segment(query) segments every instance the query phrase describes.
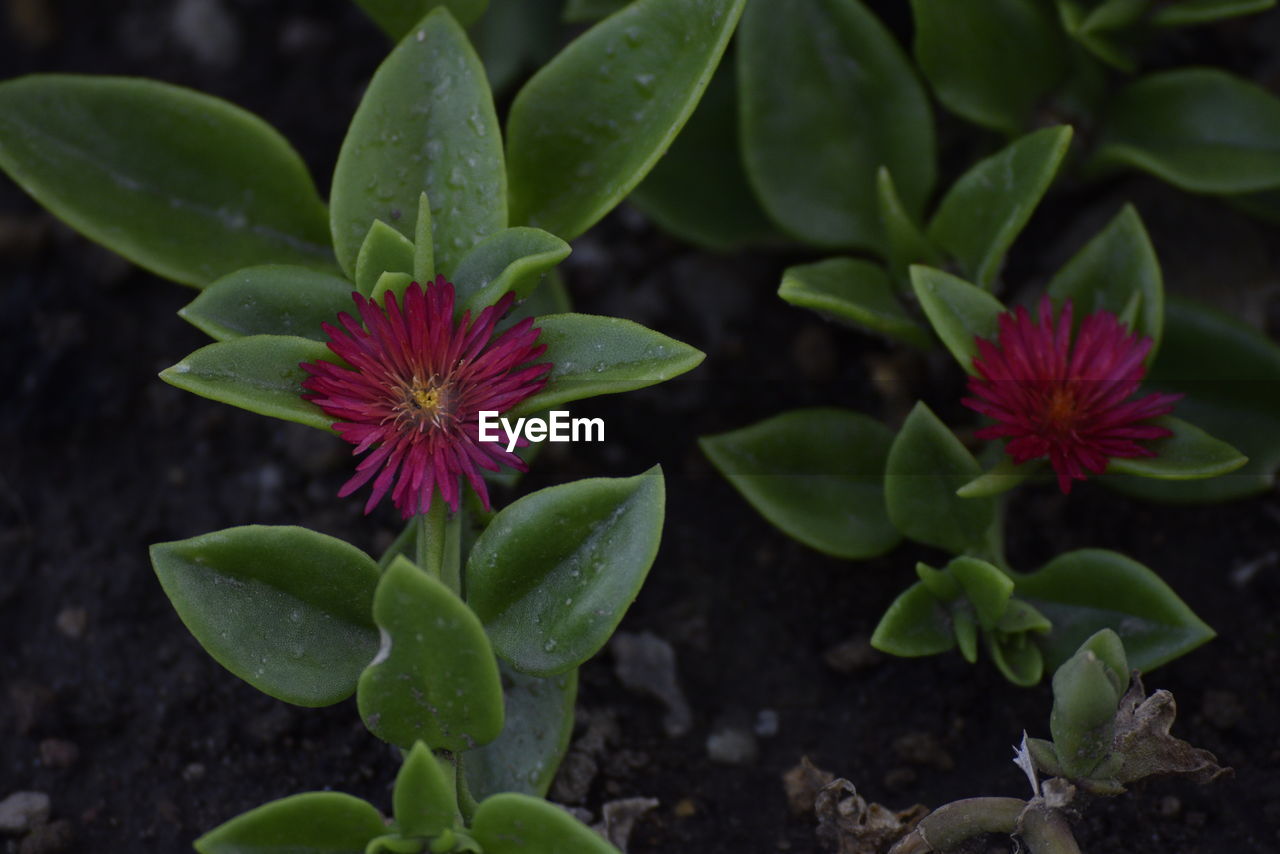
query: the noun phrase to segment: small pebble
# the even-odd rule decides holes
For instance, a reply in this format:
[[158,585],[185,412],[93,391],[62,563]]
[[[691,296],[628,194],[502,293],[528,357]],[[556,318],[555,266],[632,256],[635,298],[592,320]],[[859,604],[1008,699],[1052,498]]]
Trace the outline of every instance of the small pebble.
[[1159,806],[1159,811],[1161,815],[1167,818],[1171,818],[1176,816],[1180,813],[1182,806],[1180,799],[1173,795],[1166,795],[1161,800]]
[[609,645],[614,659],[614,672],[621,683],[630,691],[652,695],[667,707],[662,723],[666,734],[671,737],[678,737],[688,732],[692,726],[692,712],[678,682],[675,651],[667,641],[649,632],[635,633],[621,632],[616,634]]
[[756,739],[750,731],[730,726],[713,731],[707,738],[706,747],[708,757],[714,762],[731,765],[749,765],[757,759],[757,748]]
[[883,781],[883,785],[890,790],[900,791],[908,788],[914,784],[917,779],[917,774],[911,767],[901,766],[889,770],[884,776]]
[[70,768],[79,759],[79,750],[76,744],[68,740],[56,738],[46,738],[39,743],[39,751],[41,762],[45,767],[60,769]]
[[893,741],[892,748],[895,754],[902,760],[913,765],[931,767],[941,771],[949,771],[955,768],[954,760],[931,733],[919,731],[904,734]]
[[673,811],[674,816],[681,819],[691,817],[697,813],[697,807],[695,802],[689,798],[683,798],[674,806]]
[[12,835],[22,835],[30,832],[32,828],[47,822],[51,809],[50,797],[43,792],[19,791],[0,801],[0,833]]
[[882,655],[871,646],[869,636],[859,635],[847,639],[827,649],[823,654],[823,659],[827,666],[834,671],[847,674],[871,668],[882,660]]
[[84,608],[73,608],[69,607],[60,611],[55,620],[56,628],[65,636],[74,640],[80,639],[84,636],[87,626],[88,617],[87,612]]
[[776,710],[766,708],[759,711],[755,722],[754,731],[757,736],[764,738],[768,738],[776,736],[779,732],[780,724],[779,716]]
[[184,767],[182,774],[183,780],[187,782],[195,782],[203,779],[206,773],[205,767],[202,763],[194,762]]

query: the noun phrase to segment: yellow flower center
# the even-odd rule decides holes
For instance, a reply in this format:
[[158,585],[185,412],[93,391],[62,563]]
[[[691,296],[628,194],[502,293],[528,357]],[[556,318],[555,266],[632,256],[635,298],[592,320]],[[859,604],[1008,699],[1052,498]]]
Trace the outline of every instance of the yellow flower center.
[[449,382],[442,382],[435,376],[425,379],[415,375],[411,380],[401,385],[399,399],[394,405],[395,419],[399,424],[407,422],[420,430],[425,430],[428,426],[441,427],[444,421],[450,414],[451,396]]

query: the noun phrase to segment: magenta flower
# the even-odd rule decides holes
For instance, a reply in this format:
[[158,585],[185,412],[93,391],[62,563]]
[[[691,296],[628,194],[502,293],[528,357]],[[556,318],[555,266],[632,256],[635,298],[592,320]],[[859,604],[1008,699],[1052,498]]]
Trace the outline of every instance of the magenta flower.
[[1170,436],[1170,430],[1143,421],[1168,413],[1181,395],[1154,393],[1131,400],[1146,372],[1143,363],[1153,340],[1128,331],[1113,314],[1101,310],[1086,318],[1072,341],[1073,307],[1068,299],[1055,322],[1050,297],[1044,296],[1038,307],[1038,323],[1023,306],[1000,316],[997,342],[977,339],[978,354],[972,362],[979,375],[968,378],[972,397],[963,399],[964,404],[999,423],[976,431],[980,439],[1009,438],[1005,450],[1016,464],[1047,457],[1055,470],[1062,493],[1069,493],[1073,481],[1104,472],[1110,458],[1127,458],[1156,455],[1138,442]]
[[460,499],[460,476],[465,477],[489,510],[488,491],[478,469],[498,471],[503,464],[524,471],[524,461],[498,443],[479,441],[479,411],[506,411],[544,387],[551,364],[530,364],[547,349],[536,342],[540,332],[529,317],[497,336],[495,326],[510,309],[516,297],[510,293],[471,320],[469,310],[454,324],[454,286],[439,275],[424,291],[415,281],[405,292],[402,308],[389,292],[385,307],[354,293],[360,321],[344,312],[337,317],[343,329],[324,323],[329,348],[351,367],[320,361],[300,365],[311,375],[301,384],[309,392],[302,396],[336,419],[334,429],[355,447],[353,455],[372,451],[357,466],[356,473],[338,492],[343,498],[373,479],[372,492],[363,510],[367,515],[390,490],[393,502],[405,518],[428,511],[436,489],[450,508],[457,512]]

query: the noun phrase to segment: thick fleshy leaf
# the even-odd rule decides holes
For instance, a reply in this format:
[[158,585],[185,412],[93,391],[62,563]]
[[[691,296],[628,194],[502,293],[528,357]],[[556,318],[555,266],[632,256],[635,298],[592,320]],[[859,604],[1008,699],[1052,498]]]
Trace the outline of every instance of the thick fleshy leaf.
[[883,616],[874,631],[870,643],[874,648],[890,654],[905,657],[916,657],[940,654],[957,645],[948,611],[922,582],[917,582],[897,597]]
[[1007,310],[1002,303],[988,292],[948,273],[930,267],[914,266],[909,269],[912,285],[920,304],[934,331],[965,371],[973,376],[977,374],[973,361],[977,353],[976,338],[995,339],[998,331],[998,317]]
[[546,794],[569,744],[574,726],[574,707],[577,691],[577,670],[551,677],[541,678],[519,673],[504,662],[500,662],[505,698],[505,724],[501,735],[488,745],[467,753],[463,764],[470,793],[477,801],[500,792],[515,792],[541,797]]
[[1148,21],[1151,26],[1162,27],[1181,27],[1213,22],[1219,20],[1261,12],[1274,6],[1277,0],[1178,0],[1160,6],[1152,10]]
[[384,572],[374,597],[373,614],[382,636],[381,650],[359,678],[357,693],[359,712],[369,730],[379,738],[405,748],[420,740],[434,749],[466,751],[495,739],[503,727],[502,687],[492,649],[477,616],[451,590],[399,555]]
[[1060,301],[1070,298],[1073,302],[1077,324],[1093,312],[1103,310],[1121,316],[1137,294],[1139,299],[1133,331],[1154,341],[1147,359],[1149,365],[1157,353],[1163,330],[1164,302],[1162,276],[1158,260],[1138,213],[1131,205],[1126,205],[1116,217],[1055,274],[1047,289],[1049,295]]
[[156,81],[102,76],[32,75],[0,83],[0,167],[41,204],[83,234],[160,276],[199,287],[236,270],[259,264],[294,264],[331,270],[333,258],[324,224],[326,211],[303,161],[285,139],[259,118],[221,99]]
[[1108,474],[1132,475],[1165,480],[1187,480],[1211,478],[1230,473],[1244,466],[1249,461],[1237,449],[1209,435],[1194,425],[1177,418],[1166,416],[1149,422],[1172,431],[1172,436],[1143,443],[1156,455],[1152,457],[1112,458],[1107,469]]
[[1123,555],[1106,550],[1088,549],[1061,554],[1035,573],[1016,577],[1016,596],[1030,602],[1054,624],[1051,632],[1040,640],[1050,669],[1067,660],[1087,638],[1103,628],[1112,628],[1123,639],[1130,666],[1146,672],[1197,647],[1215,634],[1153,571]]
[[957,490],[957,496],[964,498],[988,497],[999,495],[1013,489],[1043,469],[1043,460],[1034,460],[1021,464],[1016,464],[1006,455],[1002,454],[999,459],[992,467]]
[[916,262],[941,267],[944,261],[939,251],[924,234],[916,218],[907,209],[899,195],[888,168],[882,166],[877,173],[877,197],[879,214],[885,230],[884,253],[894,278],[901,283],[906,280],[908,267]]
[[1280,98],[1252,83],[1216,69],[1199,68],[1174,70],[1145,76],[1123,88],[1109,103],[1103,116],[1099,145],[1094,159],[1099,165],[1120,164],[1144,170],[1183,189],[1203,193],[1243,193],[1280,188],[1280,150],[1274,142],[1280,135]]
[[355,114],[338,157],[331,196],[331,225],[337,258],[348,273],[353,272],[358,250],[375,219],[388,223],[407,238],[414,239],[421,193],[426,192],[431,207],[435,271],[448,277],[463,254],[485,236],[506,226],[506,177],[499,128],[484,71],[464,32],[444,8],[437,8],[409,32],[377,69]]
[[899,542],[901,536],[888,519],[884,498],[883,475],[892,433],[883,424],[859,413],[835,409],[802,409],[779,415],[748,427],[699,440],[700,446],[724,476],[766,519],[794,538],[822,552],[843,558],[862,559],[885,553]]
[[414,243],[395,229],[380,220],[374,220],[358,253],[355,270],[355,279],[358,291],[366,296],[372,295],[377,282],[385,272],[412,274],[416,267]]
[[882,165],[891,169],[908,210],[918,214],[936,178],[934,129],[928,100],[906,56],[887,29],[857,0],[773,0],[751,3],[744,16],[738,47],[742,144],[747,173],[768,215],[795,237],[821,246],[878,249],[885,243],[877,208],[876,174]]
[[393,807],[396,829],[401,836],[434,837],[460,820],[455,787],[438,760],[424,743],[420,741],[415,743],[406,756],[396,779],[393,795]]
[[572,669],[594,655],[609,638],[639,590],[656,555],[661,536],[665,500],[664,483],[660,467],[634,477],[583,479],[533,492],[500,511],[474,545],[467,563],[468,601],[485,626],[496,652],[521,672],[547,677]]
[[464,26],[469,26],[483,15],[489,0],[354,0],[393,41],[398,41],[429,12],[438,7],[445,7]]
[[1136,68],[1136,50],[1139,40],[1137,26],[1150,7],[1150,0],[1108,0],[1088,7],[1077,0],[1057,0],[1056,4],[1062,26],[1071,37],[1104,62],[1121,71],[1132,73]]
[[215,339],[222,340],[255,335],[283,335],[328,340],[320,325],[325,322],[335,323],[339,312],[355,310],[352,300],[353,284],[344,278],[298,266],[266,265],[240,270],[214,281],[177,314]]
[[1068,68],[1067,44],[1050,4],[1033,0],[911,0],[915,23],[915,57],[941,103],[954,113],[976,123],[1010,134],[1017,134],[1033,124],[1034,109],[1061,82]]
[[1051,182],[1068,149],[1072,134],[1069,126],[1055,126],[1030,133],[972,167],[953,185],[942,200],[927,229],[928,237],[958,260],[964,274],[986,289],[993,286],[1005,254],[1028,221]]
[[1186,394],[1175,406],[1177,417],[1204,430],[1249,458],[1248,463],[1231,473],[1201,481],[1184,483],[1135,477],[1107,477],[1105,482],[1123,492],[1154,500],[1181,503],[1201,503],[1228,500],[1269,491],[1280,466],[1280,394],[1280,347],[1257,331],[1206,306],[1170,296],[1166,307],[1165,340],[1159,357],[1152,366],[1147,385],[1162,391]]
[[642,183],[634,191],[628,199],[665,230],[697,246],[720,252],[779,240],[779,236],[750,189],[738,144],[737,64],[727,60],[719,66],[697,108],[666,154],[660,159]]
[[394,294],[398,302],[403,303],[403,297],[409,286],[413,283],[414,279],[409,273],[401,272],[384,272],[378,278],[369,295],[370,300],[381,305],[386,305],[387,294]]
[[377,808],[359,798],[336,792],[309,792],[273,801],[242,814],[207,833],[194,842],[195,850],[203,854],[364,854],[367,842],[387,832]]
[[478,806],[471,828],[472,834],[481,845],[485,854],[620,854],[617,850],[594,831],[581,823],[562,808],[542,799],[514,793],[503,793],[488,798]]
[[997,668],[1011,683],[1023,687],[1029,687],[1038,684],[1044,672],[1044,658],[1040,649],[1030,637],[1024,633],[1010,635],[989,631],[984,633],[987,645],[988,652]]
[[542,330],[538,342],[548,348],[541,360],[551,362],[553,367],[544,388],[512,409],[509,416],[528,415],[572,401],[604,394],[618,393],[654,385],[691,370],[703,360],[704,354],[694,348],[626,319],[570,313],[538,317],[537,326]]
[[325,344],[312,339],[285,335],[254,335],[212,343],[194,352],[181,361],[160,373],[161,379],[178,388],[253,412],[327,430],[331,428],[334,420],[313,404],[301,398],[304,391],[301,385],[308,375],[300,366],[301,362],[336,361],[335,357]]
[[536,287],[544,274],[561,262],[571,253],[569,245],[553,235],[536,228],[518,227],[503,230],[489,236],[478,244],[459,261],[451,280],[455,286],[458,310],[470,309],[473,315],[496,302],[508,291],[514,291],[520,299],[528,297]]
[[951,561],[947,568],[959,582],[967,599],[972,603],[979,621],[984,629],[993,629],[1004,613],[1014,589],[1014,583],[1006,574],[990,563],[974,558],[961,556]]
[[778,296],[789,303],[833,315],[855,325],[919,347],[928,347],[932,340],[927,331],[908,315],[883,267],[868,261],[848,258],[832,258],[817,262],[789,268],[784,273]]
[[187,628],[215,659],[234,674],[273,697],[303,706],[323,706],[338,702],[353,693],[358,676],[377,650],[377,631],[370,614],[378,573],[377,564],[361,551],[339,539],[298,527],[244,526],[150,547],[152,564],[165,591]]
[[507,135],[512,223],[540,227],[570,241],[599,220],[640,182],[667,148],[694,109],[732,34],[745,0],[639,0],[588,30],[533,76],[519,92],[510,110]]
[[966,554],[996,560],[1000,556],[998,506],[993,498],[959,498],[955,491],[979,474],[979,465],[950,430],[921,401],[912,411],[890,448],[885,475],[885,495],[889,518],[904,535],[919,542],[935,546],[956,554]]

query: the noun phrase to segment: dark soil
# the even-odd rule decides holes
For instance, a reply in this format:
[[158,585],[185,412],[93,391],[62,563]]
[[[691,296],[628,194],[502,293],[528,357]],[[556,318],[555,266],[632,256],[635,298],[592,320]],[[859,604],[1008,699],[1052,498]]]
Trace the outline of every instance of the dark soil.
[[[346,446],[322,433],[250,415],[177,391],[154,375],[206,341],[174,315],[193,292],[143,273],[61,227],[4,178],[0,183],[0,650],[0,799],[17,790],[45,791],[71,847],[47,836],[5,843],[10,851],[180,852],[201,832],[266,800],[322,787],[351,792],[386,808],[398,761],[392,750],[365,732],[351,701],[323,710],[296,709],[261,695],[218,667],[189,636],[161,591],[147,561],[147,545],[245,523],[302,524],[380,550],[396,530],[389,511],[362,518],[359,504],[334,497],[349,465]],[[642,392],[584,403],[574,413],[604,417],[609,441],[543,455],[522,490],[588,475],[630,475],[660,461],[668,478],[669,512],[663,549],[622,630],[653,632],[673,644],[694,723],[688,735],[667,737],[660,705],[623,689],[607,652],[584,668],[579,702],[583,720],[611,733],[585,794],[588,810],[620,797],[653,796],[661,803],[634,831],[632,853],[817,851],[812,817],[789,814],[780,776],[805,756],[894,809],[981,794],[1025,795],[1025,782],[1008,759],[1023,730],[1046,735],[1050,691],[1012,688],[985,661],[971,668],[954,655],[925,660],[875,659],[845,673],[828,666],[823,654],[844,641],[866,637],[926,551],[905,546],[885,559],[855,565],[819,556],[764,524],[700,455],[694,440],[800,405],[847,405],[895,420],[917,393],[944,412],[954,409],[959,382],[940,359],[901,370],[919,383],[869,381],[872,370],[903,369],[882,345],[781,305],[774,293],[784,256],[714,257],[683,248],[625,208],[580,242],[564,271],[580,310],[636,318],[706,351],[708,361],[688,378]],[[1069,548],[1115,548],[1154,568],[1221,636],[1148,678],[1148,687],[1172,689],[1182,712],[1174,733],[1216,753],[1236,776],[1207,788],[1164,779],[1090,808],[1077,830],[1087,852],[1280,852],[1280,502],[1274,494],[1228,506],[1167,509],[1131,502],[1089,483],[1065,499],[1051,487],[1029,489],[1010,507],[1010,557],[1028,569]],[[344,2],[226,0],[237,43],[210,59],[173,39],[168,3],[7,0],[9,10],[51,9],[56,26],[41,47],[39,27],[0,24],[0,79],[33,70],[141,74],[204,89],[262,114],[299,146],[324,189],[348,117],[386,45],[377,31]],[[1280,269],[1273,233],[1204,202],[1137,181],[1085,194],[1066,192],[1037,217],[1008,270],[1011,282],[1040,278],[1121,200],[1135,195],[1152,225],[1173,288],[1240,285],[1228,300],[1261,316]],[[763,712],[777,713],[777,734],[757,737],[758,757],[744,765],[709,760],[707,737],[728,727],[751,731]],[[1229,28],[1213,39],[1244,38]]]

